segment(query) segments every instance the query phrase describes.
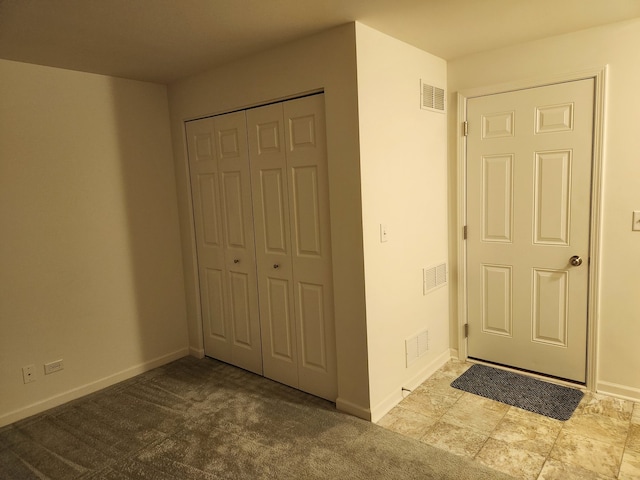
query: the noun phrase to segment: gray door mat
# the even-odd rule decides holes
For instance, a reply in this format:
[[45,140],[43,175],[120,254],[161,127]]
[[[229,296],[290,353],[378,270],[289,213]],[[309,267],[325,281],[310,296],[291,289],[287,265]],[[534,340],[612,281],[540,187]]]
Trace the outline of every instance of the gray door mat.
[[452,387],[529,411],[562,421],[569,420],[584,394],[580,390],[550,383],[523,375],[479,364],[475,364],[450,384]]

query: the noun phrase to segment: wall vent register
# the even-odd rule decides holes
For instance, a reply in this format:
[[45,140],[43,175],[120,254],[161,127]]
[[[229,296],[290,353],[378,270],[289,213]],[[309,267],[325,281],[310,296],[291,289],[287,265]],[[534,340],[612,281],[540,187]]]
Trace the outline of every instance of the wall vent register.
[[421,79],[421,109],[429,110],[444,113],[445,109],[445,90],[425,83]]
[[447,266],[445,262],[441,264],[437,265],[423,269],[423,296],[435,289],[446,284],[447,282]]

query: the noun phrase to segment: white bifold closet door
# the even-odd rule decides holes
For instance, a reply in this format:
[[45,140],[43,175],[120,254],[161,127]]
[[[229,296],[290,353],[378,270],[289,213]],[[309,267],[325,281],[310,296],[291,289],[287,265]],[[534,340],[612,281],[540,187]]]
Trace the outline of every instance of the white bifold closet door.
[[337,384],[329,219],[328,182],[323,94],[247,110],[247,117],[256,240],[256,249],[264,376],[328,399],[336,400]]
[[234,113],[186,123],[196,233],[205,354],[321,397],[334,401],[337,395],[337,376],[334,320],[324,102],[324,95],[316,95]]
[[243,111],[211,118],[188,122],[186,126],[196,235],[205,354],[262,375],[262,359],[255,259],[255,251],[248,153],[246,139],[246,118]]

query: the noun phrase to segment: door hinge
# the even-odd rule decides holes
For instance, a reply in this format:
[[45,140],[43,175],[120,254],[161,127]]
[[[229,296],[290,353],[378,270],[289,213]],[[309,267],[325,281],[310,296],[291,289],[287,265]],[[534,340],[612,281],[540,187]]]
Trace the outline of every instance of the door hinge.
[[463,239],[467,240],[467,226],[465,226],[467,225],[463,226]]
[[466,324],[464,324],[464,338],[468,338],[469,331],[469,327],[468,323]]
[[466,121],[465,120],[462,124],[463,137],[464,136],[468,136],[468,122]]

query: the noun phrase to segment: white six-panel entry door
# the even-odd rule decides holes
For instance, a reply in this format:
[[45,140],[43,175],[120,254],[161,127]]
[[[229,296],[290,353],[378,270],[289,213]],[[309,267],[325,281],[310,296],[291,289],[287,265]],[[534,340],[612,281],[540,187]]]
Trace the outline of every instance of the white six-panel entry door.
[[467,103],[467,252],[468,356],[479,359],[585,383],[586,366],[590,207],[593,123],[594,79],[582,80],[469,99]]
[[205,354],[321,397],[334,401],[337,393],[337,383],[329,221],[328,178],[326,155],[324,96],[320,94],[238,112],[187,122],[186,127],[195,223]]

